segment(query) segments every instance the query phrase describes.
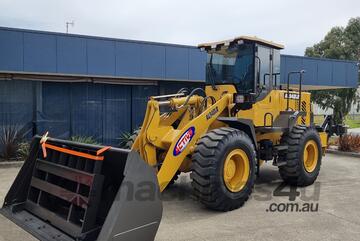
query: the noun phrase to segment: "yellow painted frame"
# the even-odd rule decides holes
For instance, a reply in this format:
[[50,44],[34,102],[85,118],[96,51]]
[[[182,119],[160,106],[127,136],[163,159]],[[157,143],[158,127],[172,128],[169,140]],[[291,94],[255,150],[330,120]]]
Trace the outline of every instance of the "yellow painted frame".
[[[207,96],[211,96],[217,101],[211,104],[200,114],[201,104],[204,98],[200,96],[195,95],[187,99],[187,97],[175,97],[165,101],[159,101],[155,98],[150,98],[147,104],[147,108],[141,130],[132,148],[138,151],[143,159],[156,170],[161,192],[168,185],[178,170],[185,171],[189,171],[189,167],[191,163],[190,157],[195,148],[197,141],[212,128],[217,128],[227,125],[217,120],[218,116],[223,116],[227,117],[231,116],[231,110],[234,106],[233,99],[237,89],[232,85],[217,85],[215,89],[211,86],[206,86],[205,91]],[[263,99],[253,104],[251,109],[247,110],[242,110],[237,113],[235,117],[252,120],[255,127],[269,125],[268,119],[263,120],[266,113],[271,113],[274,119],[279,116],[280,112],[287,108],[286,90],[273,90]],[[310,116],[311,112],[310,93],[303,92],[301,97],[306,114],[304,118],[298,117],[297,123],[309,126],[311,122]],[[189,128],[194,128],[195,132],[190,140],[180,154],[174,156],[174,149],[178,141]],[[282,134],[281,132],[264,134],[256,133],[256,142],[265,139],[270,139],[275,144],[279,144]],[[175,110],[169,114],[160,114],[160,108],[163,104]],[[326,133],[319,133],[323,149],[327,144],[327,138]],[[297,110],[298,102],[292,99],[288,101],[290,109]],[[163,151],[160,157],[158,150]],[[299,93],[294,90],[289,93]],[[183,106],[186,101],[187,105]]]

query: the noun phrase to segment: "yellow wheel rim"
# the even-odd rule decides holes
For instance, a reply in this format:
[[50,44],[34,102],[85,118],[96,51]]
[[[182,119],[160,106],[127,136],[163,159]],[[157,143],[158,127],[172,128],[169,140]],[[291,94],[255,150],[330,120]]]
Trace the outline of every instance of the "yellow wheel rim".
[[303,158],[304,167],[306,171],[310,173],[314,171],[317,165],[318,161],[318,156],[319,152],[318,147],[315,141],[313,140],[311,140],[307,142],[304,149]]
[[243,150],[239,149],[235,149],[228,154],[224,163],[223,176],[224,182],[228,190],[232,192],[238,192],[242,190],[246,184],[248,180],[250,173],[249,159],[247,155]]

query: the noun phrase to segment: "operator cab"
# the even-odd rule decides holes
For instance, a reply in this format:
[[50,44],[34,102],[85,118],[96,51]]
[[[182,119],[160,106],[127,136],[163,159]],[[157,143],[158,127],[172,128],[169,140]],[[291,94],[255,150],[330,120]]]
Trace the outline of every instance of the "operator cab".
[[206,85],[212,85],[215,90],[217,85],[228,84],[236,85],[237,94],[245,95],[246,99],[255,101],[268,93],[271,89],[276,89],[280,82],[280,51],[285,46],[253,37],[242,36],[231,40],[212,43],[202,44],[198,46],[201,50],[205,50],[208,54],[206,68]]

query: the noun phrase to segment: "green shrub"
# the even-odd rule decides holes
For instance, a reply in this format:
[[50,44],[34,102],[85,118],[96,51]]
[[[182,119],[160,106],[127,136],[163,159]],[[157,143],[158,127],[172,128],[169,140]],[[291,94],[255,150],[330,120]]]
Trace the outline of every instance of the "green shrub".
[[91,136],[88,137],[84,136],[72,136],[70,139],[71,141],[76,142],[87,144],[98,145],[101,143],[99,143]]
[[134,135],[130,132],[124,132],[120,134],[119,141],[119,146],[120,148],[124,148],[129,149],[128,147],[128,143],[131,142],[132,138],[132,135]]
[[119,141],[119,146],[120,148],[131,149],[131,148],[137,137],[140,132],[140,127],[131,132],[124,132],[120,134]]
[[17,157],[21,160],[27,160],[25,159],[29,156],[30,150],[30,143],[28,142],[22,142],[18,144]]

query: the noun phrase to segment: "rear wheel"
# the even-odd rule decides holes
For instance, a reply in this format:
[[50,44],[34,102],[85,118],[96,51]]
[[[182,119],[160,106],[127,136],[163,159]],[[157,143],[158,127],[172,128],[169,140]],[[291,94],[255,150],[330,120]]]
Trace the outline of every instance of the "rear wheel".
[[198,142],[193,155],[191,178],[195,196],[208,208],[221,211],[229,211],[240,207],[248,200],[253,188],[255,177],[255,161],[256,157],[254,145],[248,135],[239,130],[227,127],[217,129],[213,130],[204,135]]
[[318,133],[315,129],[304,126],[295,126],[291,132],[283,136],[281,141],[283,144],[288,146],[287,152],[280,155],[280,162],[284,161],[287,164],[279,167],[280,174],[284,181],[292,185],[301,186],[307,186],[313,184],[319,174],[320,170],[322,155],[322,151],[320,138]]

